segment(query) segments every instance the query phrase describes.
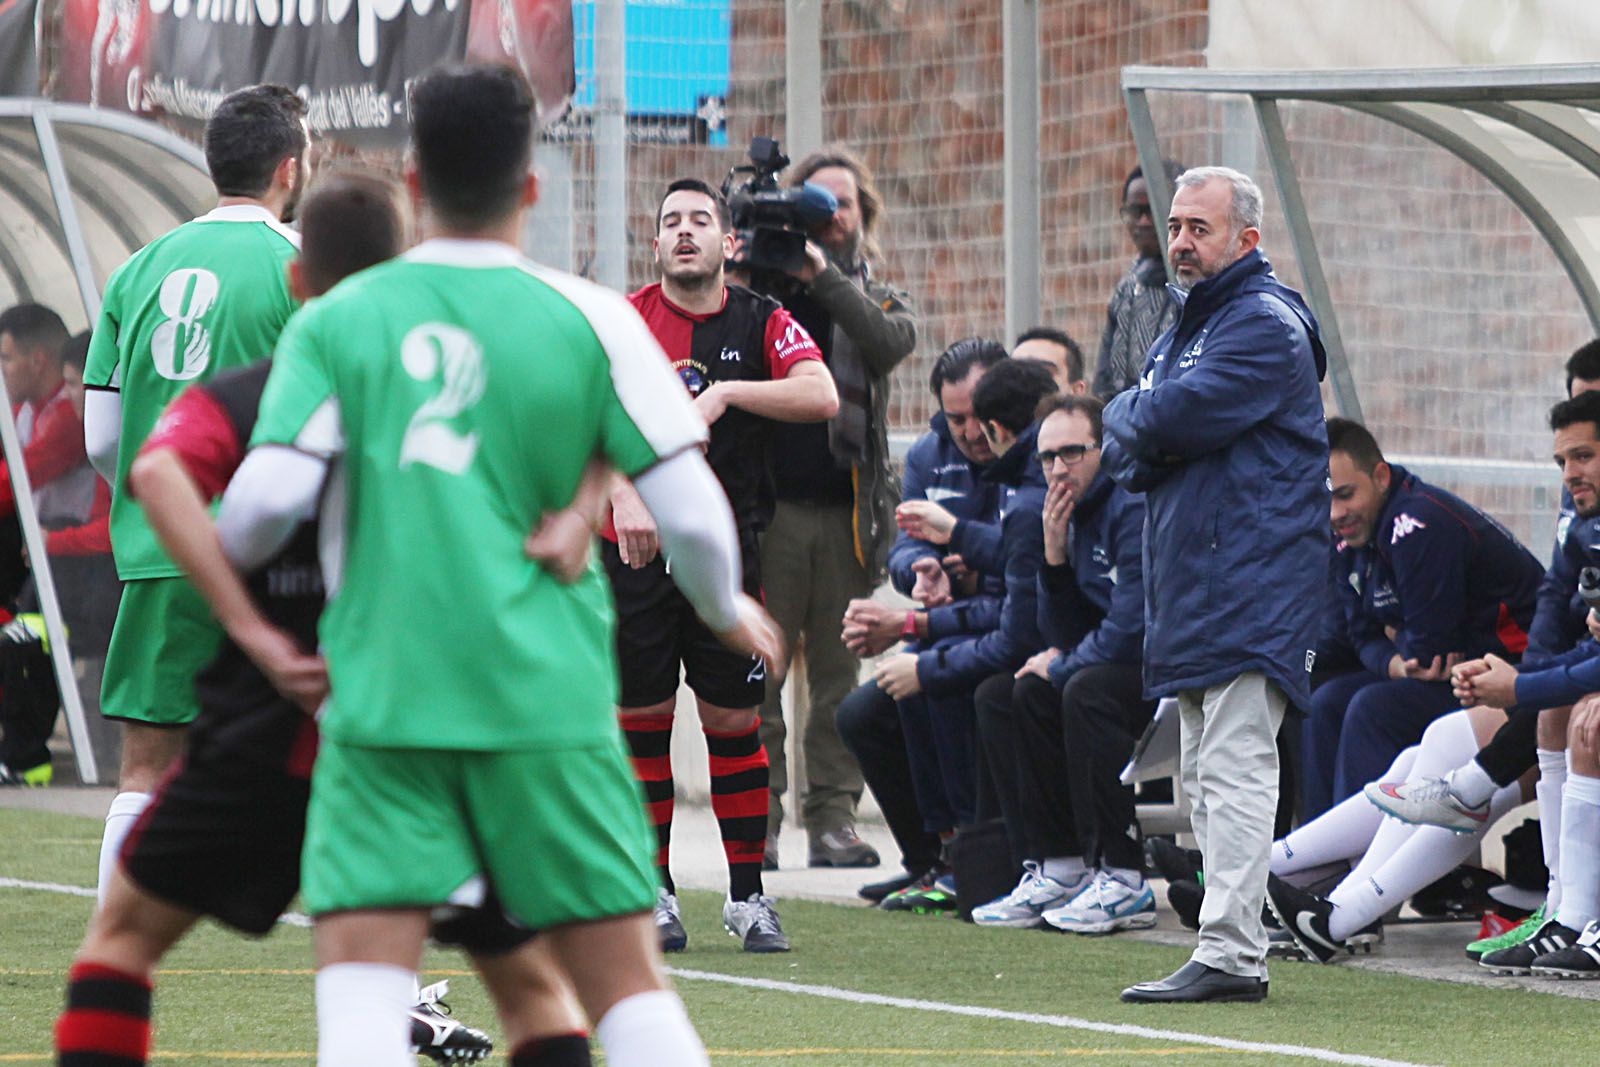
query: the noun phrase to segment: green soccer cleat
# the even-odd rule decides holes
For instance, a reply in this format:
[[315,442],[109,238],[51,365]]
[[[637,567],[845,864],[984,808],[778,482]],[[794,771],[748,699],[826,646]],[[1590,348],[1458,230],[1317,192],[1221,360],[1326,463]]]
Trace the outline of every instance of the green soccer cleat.
[[1465,950],[1466,957],[1477,963],[1487,953],[1520,945],[1534,935],[1543,924],[1546,916],[1546,906],[1542,903],[1539,908],[1511,930],[1493,937],[1479,939],[1469,943]]

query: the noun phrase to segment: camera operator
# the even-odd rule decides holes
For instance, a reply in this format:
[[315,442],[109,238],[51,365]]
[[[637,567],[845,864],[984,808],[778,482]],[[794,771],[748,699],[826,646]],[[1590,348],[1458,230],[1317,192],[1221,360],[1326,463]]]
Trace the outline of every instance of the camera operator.
[[[836,706],[856,685],[858,660],[841,642],[840,621],[852,599],[866,597],[881,575],[896,529],[892,514],[899,494],[888,469],[887,412],[891,371],[916,347],[916,320],[906,296],[873,278],[870,264],[877,251],[874,238],[883,208],[870,171],[852,153],[833,147],[808,156],[794,167],[787,181],[796,189],[807,183],[826,189],[838,203],[832,217],[810,229],[803,264],[764,283],[820,345],[839,391],[839,412],[826,423],[774,427],[776,513],[761,545],[767,606],[783,629],[790,650],[802,634],[810,701],[802,733],[807,781],[800,789],[812,865],[875,866],[878,854],[856,836],[852,823],[863,786],[860,770],[838,736],[834,722]],[[774,865],[787,773],[779,685],[772,685],[762,709],[762,737],[772,762],[768,857]],[[780,684],[787,664],[775,672]]]

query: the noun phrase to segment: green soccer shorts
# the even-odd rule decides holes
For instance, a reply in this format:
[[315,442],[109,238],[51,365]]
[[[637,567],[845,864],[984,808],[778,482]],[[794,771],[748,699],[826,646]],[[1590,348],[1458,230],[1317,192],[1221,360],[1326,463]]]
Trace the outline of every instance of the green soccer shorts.
[[500,752],[374,748],[341,744],[324,736],[315,767],[303,857],[302,904],[313,915],[347,910],[439,906],[474,875],[486,876],[509,914],[532,930],[647,911],[655,902],[658,879],[654,864],[654,837],[620,734],[590,747]]
[[184,726],[193,721],[199,712],[195,686],[196,675],[216,657],[224,633],[205,602],[185,577],[130,580],[125,583],[105,663],[101,699],[102,714],[108,718],[165,726]]

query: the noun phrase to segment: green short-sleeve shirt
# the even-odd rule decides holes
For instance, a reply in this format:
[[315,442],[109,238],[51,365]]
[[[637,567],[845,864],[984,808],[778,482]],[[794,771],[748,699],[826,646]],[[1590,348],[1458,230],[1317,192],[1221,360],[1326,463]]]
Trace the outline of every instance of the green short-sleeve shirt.
[[323,731],[343,743],[379,747],[511,750],[594,743],[613,734],[617,683],[610,590],[597,566],[576,584],[564,585],[524,555],[523,541],[542,515],[570,504],[589,458],[599,455],[630,476],[705,440],[706,430],[647,327],[623,297],[574,277],[537,267],[497,242],[436,240],[347,280],[297,313],[282,334],[252,444],[290,446],[334,460],[323,509],[324,565],[331,598],[320,627],[335,693],[323,714]]

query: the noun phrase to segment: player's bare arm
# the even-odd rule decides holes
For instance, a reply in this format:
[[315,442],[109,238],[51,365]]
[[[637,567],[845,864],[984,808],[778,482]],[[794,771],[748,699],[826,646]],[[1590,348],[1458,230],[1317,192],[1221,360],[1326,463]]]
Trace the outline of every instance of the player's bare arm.
[[594,534],[603,523],[612,481],[612,467],[596,457],[588,465],[572,502],[565,508],[546,514],[524,543],[524,550],[529,559],[543,563],[559,581],[570,583],[577,580],[587,571]]

